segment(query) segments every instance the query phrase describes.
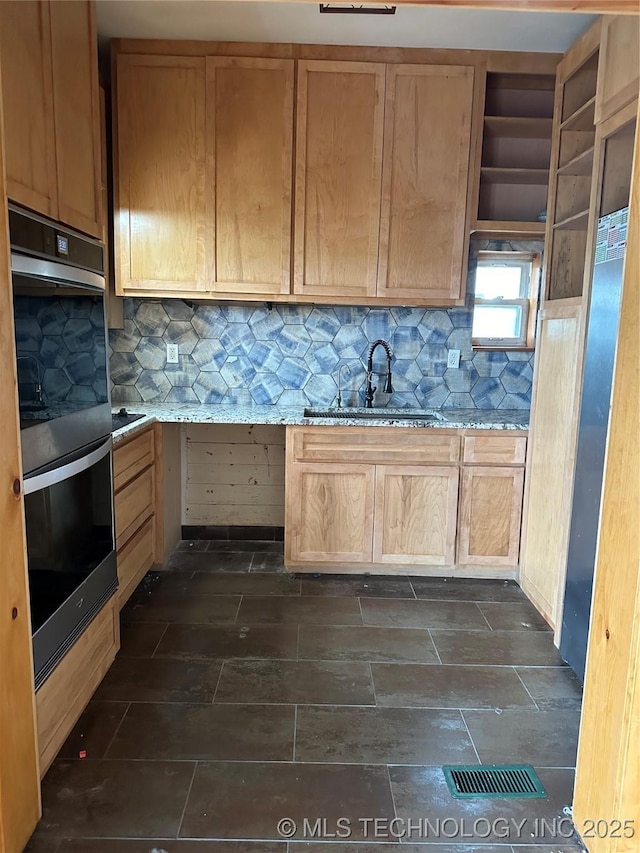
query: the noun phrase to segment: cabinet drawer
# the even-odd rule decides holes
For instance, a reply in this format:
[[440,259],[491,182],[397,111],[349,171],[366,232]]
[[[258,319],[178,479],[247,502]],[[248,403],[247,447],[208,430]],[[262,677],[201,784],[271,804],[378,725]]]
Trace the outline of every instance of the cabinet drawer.
[[137,529],[154,513],[154,470],[151,466],[121,489],[115,496],[115,511],[116,549],[119,551]]
[[488,464],[516,464],[521,465],[525,463],[527,437],[521,436],[497,435],[499,436],[464,436],[463,460],[465,463]]
[[334,462],[373,462],[405,464],[435,463],[442,464],[452,464],[459,461],[460,451],[460,438],[458,434],[444,430],[430,431],[417,428],[385,428],[373,427],[367,428],[335,427],[301,428],[290,427],[286,438],[295,461]]
[[37,727],[40,757],[40,772],[44,775],[112,663],[119,646],[119,621],[115,607],[116,598],[113,597],[96,616],[41,687],[36,694]]
[[116,447],[113,454],[114,476],[114,488],[116,492],[126,483],[143,470],[152,464],[154,460],[154,430],[150,428],[125,444]]
[[117,557],[119,586],[119,606],[122,608],[142,578],[154,562],[154,517],[152,516],[142,525],[126,543],[118,553]]

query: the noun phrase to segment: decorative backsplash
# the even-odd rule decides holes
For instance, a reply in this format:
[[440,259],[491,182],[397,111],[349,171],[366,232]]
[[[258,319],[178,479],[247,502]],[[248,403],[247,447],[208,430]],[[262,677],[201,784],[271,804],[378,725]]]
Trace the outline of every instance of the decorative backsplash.
[[15,327],[20,401],[34,400],[36,383],[42,382],[43,403],[102,403],[107,401],[106,384],[106,355],[104,335],[105,320],[102,298],[85,296],[58,298],[46,296],[18,296],[14,296]]
[[[364,399],[365,365],[370,344],[379,338],[388,340],[393,351],[393,395],[382,394],[386,358],[381,347],[375,353],[374,370],[378,372],[376,406],[505,409],[530,409],[533,352],[474,351],[471,344],[472,292],[477,250],[542,251],[539,242],[473,242],[471,251],[467,305],[450,309],[339,307],[295,305],[232,304],[201,304],[176,300],[125,299],[124,330],[110,330],[112,397],[113,404],[133,404],[137,402],[266,404],[326,406],[336,401],[338,365],[345,363],[352,373],[343,372],[343,405],[363,405]],[[179,346],[179,365],[166,363],[166,347],[169,342]],[[460,368],[447,370],[447,350],[461,350]]]

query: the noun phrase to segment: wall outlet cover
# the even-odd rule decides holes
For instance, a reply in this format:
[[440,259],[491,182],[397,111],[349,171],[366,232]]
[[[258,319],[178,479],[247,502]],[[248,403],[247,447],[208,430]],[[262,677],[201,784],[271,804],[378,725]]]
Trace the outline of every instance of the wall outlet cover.
[[449,368],[458,369],[460,362],[460,349],[448,349],[447,367]]
[[167,353],[166,360],[168,364],[179,364],[179,346],[176,344],[167,344]]

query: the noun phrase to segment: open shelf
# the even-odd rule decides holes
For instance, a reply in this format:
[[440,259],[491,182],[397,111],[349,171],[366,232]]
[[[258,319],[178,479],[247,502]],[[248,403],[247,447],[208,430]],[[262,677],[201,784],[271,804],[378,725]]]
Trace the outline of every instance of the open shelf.
[[509,116],[485,116],[484,123],[485,135],[512,138],[526,138],[545,139],[551,137],[552,129],[552,118]]
[[[489,72],[487,78],[478,213],[476,232],[486,234],[506,234],[541,239],[545,231],[545,223],[537,220],[540,214],[546,211],[555,88],[555,76],[547,74],[521,74]],[[570,156],[578,152],[571,151]]]
[[557,169],[557,174],[567,176],[591,176],[593,167],[594,155],[594,146],[592,146],[571,159],[565,164]]
[[554,223],[553,228],[557,230],[571,230],[575,231],[580,230],[586,230],[588,221],[589,209],[585,209],[573,214],[570,216],[558,222]]
[[508,168],[481,166],[481,180],[491,183],[516,184],[527,185],[548,185],[549,177],[549,169]]
[[595,114],[595,95],[594,95],[582,105],[564,121],[560,124],[560,129],[568,131],[577,130],[593,130]]
[[477,220],[472,231],[479,236],[480,234],[493,235],[500,234],[504,236],[519,236],[524,238],[528,237],[532,239],[542,239],[545,233],[546,223],[537,221],[533,222],[527,221],[497,220]]

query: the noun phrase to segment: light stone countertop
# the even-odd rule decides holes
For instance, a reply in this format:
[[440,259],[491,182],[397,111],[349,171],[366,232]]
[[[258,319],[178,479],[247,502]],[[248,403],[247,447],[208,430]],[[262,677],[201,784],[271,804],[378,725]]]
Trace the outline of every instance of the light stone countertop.
[[220,404],[168,404],[164,405],[140,404],[130,404],[129,412],[137,414],[145,414],[143,418],[112,433],[114,446],[156,422],[167,423],[222,423],[339,426],[416,428],[423,429],[479,429],[502,430],[529,430],[529,411],[519,410],[446,409],[442,410],[426,409],[426,413],[436,411],[443,419],[425,421],[405,419],[401,416],[416,409],[385,409],[385,418],[370,420],[355,418],[305,417],[303,407],[282,407],[277,405],[235,406]]

